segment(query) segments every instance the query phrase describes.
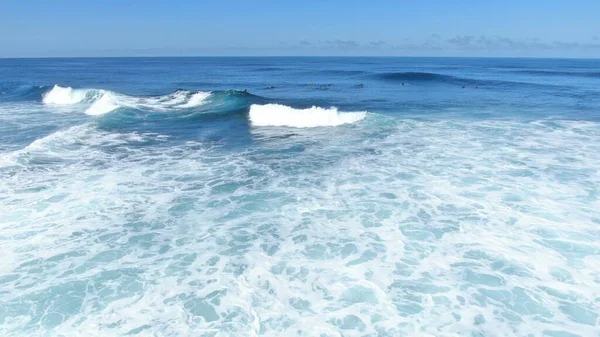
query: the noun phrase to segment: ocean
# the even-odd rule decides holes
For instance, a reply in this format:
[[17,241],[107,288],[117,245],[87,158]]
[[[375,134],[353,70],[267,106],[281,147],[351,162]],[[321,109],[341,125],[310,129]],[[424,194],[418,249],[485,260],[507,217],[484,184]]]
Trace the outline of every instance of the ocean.
[[0,59],[0,336],[170,336],[600,336],[600,60],[576,59],[410,58],[112,58]]

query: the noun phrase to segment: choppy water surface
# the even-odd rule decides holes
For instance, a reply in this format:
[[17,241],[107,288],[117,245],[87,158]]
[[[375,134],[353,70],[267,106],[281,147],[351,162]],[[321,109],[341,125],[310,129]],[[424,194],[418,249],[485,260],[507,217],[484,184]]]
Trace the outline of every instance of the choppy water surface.
[[600,60],[361,58],[152,58],[146,59],[92,59],[0,60],[0,336],[599,336],[600,327]]

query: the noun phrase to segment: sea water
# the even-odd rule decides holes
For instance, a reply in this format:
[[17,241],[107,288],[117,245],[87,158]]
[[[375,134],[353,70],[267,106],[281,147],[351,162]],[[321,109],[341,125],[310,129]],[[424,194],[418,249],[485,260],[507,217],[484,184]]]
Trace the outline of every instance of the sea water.
[[0,336],[540,336],[600,336],[600,60],[390,58],[94,58],[88,59],[0,59]]

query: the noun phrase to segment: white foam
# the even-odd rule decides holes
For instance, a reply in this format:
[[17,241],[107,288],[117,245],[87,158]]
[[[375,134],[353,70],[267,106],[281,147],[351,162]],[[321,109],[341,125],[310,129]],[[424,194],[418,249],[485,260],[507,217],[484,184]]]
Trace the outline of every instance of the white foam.
[[[600,174],[600,124],[587,122],[535,123],[448,120],[424,121],[383,119],[375,115],[366,123],[358,124],[351,133],[341,128],[310,130],[310,140],[297,136],[258,143],[239,151],[178,140],[163,147],[139,146],[139,138],[164,139],[155,135],[111,133],[99,130],[92,125],[70,128],[33,143],[21,154],[23,165],[0,178],[0,291],[3,311],[1,336],[189,336],[193,335],[238,336],[486,336],[597,335],[600,306],[600,248],[598,222]],[[68,163],[26,164],[41,156],[51,159],[69,158]]]
[[74,89],[70,87],[62,87],[56,84],[52,89],[43,95],[43,103],[47,104],[64,105],[70,105],[78,103],[83,102],[94,89]]
[[199,106],[205,103],[207,98],[210,96],[210,93],[204,92],[199,92],[195,93],[189,98],[187,102],[176,106],[179,108],[190,108]]
[[91,115],[102,115],[106,113],[110,112],[120,107],[119,101],[115,97],[111,92],[106,92],[88,108],[85,111],[86,114]]
[[338,112],[337,108],[333,107],[328,109],[314,106],[307,109],[295,109],[286,105],[275,104],[257,105],[255,104],[250,107],[249,117],[253,126],[283,126],[301,128],[305,128],[327,126],[336,126],[353,123],[361,120],[366,117],[366,112]]
[[103,89],[73,89],[70,87],[62,87],[56,84],[52,89],[43,95],[43,103],[50,105],[70,105],[87,103],[90,104],[84,111],[87,115],[102,115],[110,112],[122,107],[124,108],[141,109],[161,111],[169,111],[197,107],[205,103],[210,94],[209,92],[201,92],[179,91],[164,96],[148,97],[131,96]]

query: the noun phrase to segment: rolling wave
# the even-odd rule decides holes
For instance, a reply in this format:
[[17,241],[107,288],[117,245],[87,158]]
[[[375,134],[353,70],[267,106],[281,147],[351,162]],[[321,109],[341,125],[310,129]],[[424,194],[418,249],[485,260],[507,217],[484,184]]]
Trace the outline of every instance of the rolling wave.
[[127,95],[112,91],[101,89],[74,89],[70,87],[62,87],[56,84],[52,89],[44,93],[42,100],[44,104],[51,105],[72,105],[82,103],[90,104],[84,112],[89,115],[102,115],[120,108],[126,108],[164,111],[193,108],[204,104],[211,93],[207,92],[195,92],[184,90],[178,90],[168,95],[149,97],[140,97]]
[[485,85],[504,85],[509,84],[502,81],[480,80],[437,73],[423,72],[389,72],[375,75],[378,79],[390,82],[398,82],[403,84],[419,83],[448,84],[468,86],[470,85],[474,86]]
[[558,76],[579,77],[596,78],[600,78],[600,72],[579,72],[567,71],[545,70],[518,70],[513,72],[523,74],[529,75],[546,76]]
[[[133,96],[105,89],[64,87],[59,85],[36,87],[26,94],[37,93],[44,105],[53,106],[72,106],[81,107],[85,114],[93,116],[101,116],[120,109],[121,111],[101,120],[99,125],[110,129],[117,126],[135,126],[142,120],[147,124],[162,121],[188,121],[200,118],[204,120],[222,116],[245,115],[253,126],[281,126],[301,128],[332,126],[355,123],[365,118],[367,113],[363,111],[353,112],[339,112],[336,107],[324,108],[315,106],[305,109],[298,109],[282,104],[275,104],[272,100],[243,91],[232,90],[207,92],[179,89],[169,94],[158,96]],[[177,112],[181,112],[163,116],[162,112]]]
[[517,86],[536,87],[556,87],[556,85],[549,83],[536,83],[517,81],[510,81],[498,79],[477,79],[465,77],[461,77],[450,75],[437,73],[423,72],[389,72],[374,75],[379,79],[392,82],[400,82],[404,84],[417,83],[448,84],[466,86],[492,86],[500,88]]
[[440,82],[459,81],[464,81],[469,79],[465,79],[449,75],[445,75],[436,73],[420,72],[389,72],[376,75],[381,79],[395,81],[436,81]]
[[367,72],[362,70],[349,70],[339,69],[337,70],[333,69],[331,70],[321,71],[321,73],[324,73],[332,75],[338,75],[347,76],[360,75],[367,74]]
[[[49,106],[74,106],[81,107],[85,114],[93,116],[101,116],[123,108],[122,113],[111,114],[112,117],[104,118],[100,122],[100,126],[110,128],[116,126],[137,125],[140,120],[144,120],[146,124],[154,122],[180,120],[182,121],[196,119],[200,117],[204,120],[225,115],[239,114],[246,115],[252,126],[280,126],[302,128],[336,126],[358,122],[366,117],[367,112],[363,111],[351,112],[340,112],[336,107],[326,108],[315,106],[304,109],[299,109],[281,104],[277,104],[266,98],[243,91],[232,90],[207,92],[179,89],[169,94],[157,96],[133,96],[105,89],[64,87],[59,85],[37,87],[32,89],[40,95],[42,103]],[[175,112],[180,111],[182,113],[163,115],[162,112]]]
[[47,91],[50,87],[43,85],[39,86],[25,85],[21,85],[17,86],[10,86],[4,87],[0,89],[2,95],[6,96],[6,99],[11,100],[18,100],[16,101],[25,100],[37,100],[41,95]]

